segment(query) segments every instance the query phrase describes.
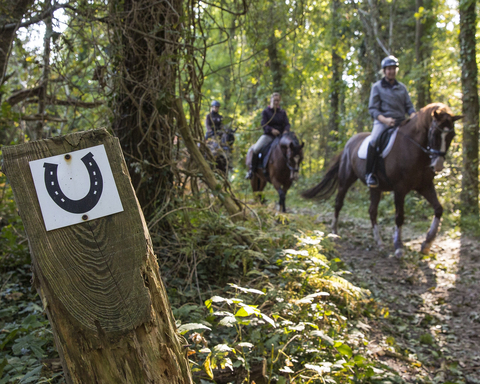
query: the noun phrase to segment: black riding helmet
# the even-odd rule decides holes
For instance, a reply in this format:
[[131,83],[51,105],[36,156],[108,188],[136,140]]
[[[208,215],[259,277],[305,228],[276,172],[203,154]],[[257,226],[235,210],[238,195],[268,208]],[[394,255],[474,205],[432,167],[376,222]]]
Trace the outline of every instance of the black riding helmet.
[[387,68],[385,67],[392,66],[399,67],[399,63],[398,59],[394,56],[393,55],[389,55],[383,59],[381,63],[382,69]]
[[211,107],[220,107],[220,103],[218,101],[214,100],[213,102],[212,100]]

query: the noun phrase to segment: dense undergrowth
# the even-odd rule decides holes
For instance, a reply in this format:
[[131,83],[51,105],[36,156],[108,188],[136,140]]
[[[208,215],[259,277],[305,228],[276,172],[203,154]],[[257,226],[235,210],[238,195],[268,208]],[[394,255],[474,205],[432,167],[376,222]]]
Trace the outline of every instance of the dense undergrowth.
[[[182,204],[189,208],[176,211],[167,216],[169,232],[151,233],[159,263],[179,329],[189,343],[188,353],[195,379],[198,383],[228,382],[229,372],[235,378],[246,376],[249,382],[263,383],[258,371],[266,370],[268,383],[388,383],[403,382],[398,373],[374,358],[368,349],[370,329],[366,319],[387,318],[388,310],[372,298],[369,291],[349,283],[344,277],[349,273],[338,254],[332,238],[325,235],[324,225],[315,222],[315,214],[331,211],[331,205],[296,201],[298,191],[316,181],[301,182],[287,197],[287,207],[295,205],[295,214],[278,214],[269,207],[255,206],[245,221],[232,224],[219,208],[207,201],[212,198],[206,193],[198,197],[186,199]],[[27,241],[8,186],[2,178],[1,213],[2,217],[0,267],[0,383],[59,383],[63,381],[53,343],[53,336],[38,296],[30,286],[31,275]],[[352,215],[368,215],[368,195],[359,185],[347,200],[345,209]],[[430,207],[413,195],[407,203],[407,224],[416,225],[415,217],[431,218]],[[380,214],[387,224],[393,222],[393,204],[387,195],[380,207]],[[414,358],[387,341],[385,348],[413,364],[421,364]],[[447,207],[446,220],[455,228],[455,204],[453,200],[444,202]],[[241,192],[247,190],[243,181],[234,185],[240,197],[248,203],[251,197]],[[276,201],[276,193],[267,192],[267,197]],[[431,382],[423,376],[416,382]]]

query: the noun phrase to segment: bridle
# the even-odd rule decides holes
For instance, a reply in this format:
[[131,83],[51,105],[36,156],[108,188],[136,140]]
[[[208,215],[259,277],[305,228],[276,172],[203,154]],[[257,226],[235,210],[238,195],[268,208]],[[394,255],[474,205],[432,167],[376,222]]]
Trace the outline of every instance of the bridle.
[[287,145],[285,153],[283,150],[281,151],[284,158],[286,162],[287,166],[291,173],[290,174],[290,178],[293,179],[295,174],[298,174],[300,169],[300,161],[295,164],[295,166],[293,166],[289,163],[291,162],[289,157],[287,155],[288,151],[288,147]]
[[428,144],[426,148],[417,142],[412,138],[399,130],[398,132],[400,133],[425,153],[431,158],[438,157],[445,157],[447,152],[439,150],[432,148],[433,137],[433,133],[437,130],[443,133],[448,134],[455,130],[451,128],[444,129],[440,128],[436,119],[434,119],[431,124],[429,129],[428,136]]

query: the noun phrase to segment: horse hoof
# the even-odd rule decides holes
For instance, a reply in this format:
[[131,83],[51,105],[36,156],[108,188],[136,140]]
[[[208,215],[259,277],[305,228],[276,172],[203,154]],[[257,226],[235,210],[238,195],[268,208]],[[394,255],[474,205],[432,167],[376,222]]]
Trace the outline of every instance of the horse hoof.
[[395,257],[400,258],[402,258],[404,255],[404,250],[403,248],[399,248],[395,250]]
[[421,253],[427,255],[430,253],[430,245],[426,244],[426,242],[425,242],[423,243],[422,244],[421,249]]

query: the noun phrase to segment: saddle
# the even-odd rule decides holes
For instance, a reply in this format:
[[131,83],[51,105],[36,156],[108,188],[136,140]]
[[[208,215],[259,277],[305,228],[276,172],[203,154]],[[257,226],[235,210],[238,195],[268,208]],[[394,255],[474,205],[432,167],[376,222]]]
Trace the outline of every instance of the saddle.
[[[383,132],[377,140],[377,144],[376,146],[377,152],[382,158],[386,158],[386,157],[390,152],[394,144],[398,132],[399,126],[388,128]],[[363,141],[358,151],[358,157],[361,159],[366,159],[367,155],[367,151],[371,140],[371,136],[367,136]]]
[[267,168],[269,159],[273,149],[277,146],[280,141],[280,137],[278,135],[272,142],[262,148],[258,154],[258,168],[260,169],[264,169],[264,173]]

